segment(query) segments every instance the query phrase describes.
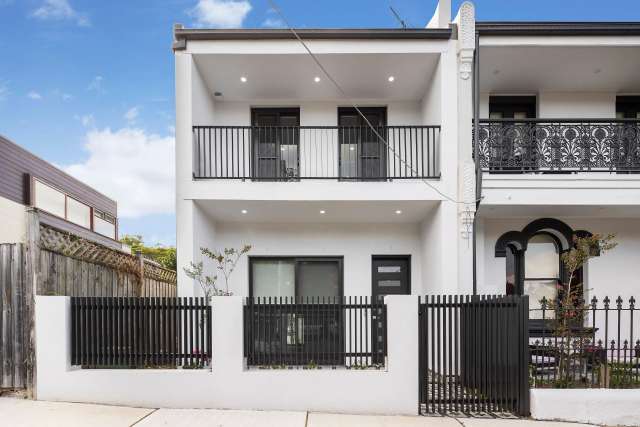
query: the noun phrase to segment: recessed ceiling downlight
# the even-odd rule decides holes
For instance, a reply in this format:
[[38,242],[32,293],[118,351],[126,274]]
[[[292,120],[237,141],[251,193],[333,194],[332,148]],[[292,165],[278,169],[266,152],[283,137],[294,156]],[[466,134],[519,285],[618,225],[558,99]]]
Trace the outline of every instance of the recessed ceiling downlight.
[[246,83],[247,81],[247,77],[243,76],[241,76],[240,79],[241,82]]
[[395,78],[394,76],[389,76],[388,79],[389,82],[394,82]]
[[396,209],[395,214],[399,215],[402,214],[402,211],[400,210],[397,210]]
[[246,214],[249,212],[245,209],[242,209],[241,212],[242,214]]
[[314,76],[314,82],[318,83],[319,82],[321,81],[320,77],[316,76],[315,78]]

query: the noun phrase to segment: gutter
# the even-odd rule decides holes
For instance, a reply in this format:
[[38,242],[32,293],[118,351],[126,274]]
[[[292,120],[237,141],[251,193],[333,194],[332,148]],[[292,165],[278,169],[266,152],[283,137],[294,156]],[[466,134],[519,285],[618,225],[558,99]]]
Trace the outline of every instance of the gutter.
[[[449,28],[418,28],[404,29],[364,28],[362,29],[295,29],[296,33],[306,40],[450,40],[453,31]],[[186,50],[186,42],[192,40],[296,40],[295,35],[288,29],[187,29],[179,24],[175,24],[173,32],[174,37],[173,50]]]
[[633,36],[640,35],[640,22],[527,22],[507,21],[503,22],[495,21],[489,21],[485,22],[477,22],[476,25],[477,30],[481,36]]

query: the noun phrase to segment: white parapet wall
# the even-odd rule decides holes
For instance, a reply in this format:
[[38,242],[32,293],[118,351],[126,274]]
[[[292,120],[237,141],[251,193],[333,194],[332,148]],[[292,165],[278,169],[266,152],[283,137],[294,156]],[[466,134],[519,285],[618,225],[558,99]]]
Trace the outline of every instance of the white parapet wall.
[[303,410],[350,413],[391,414],[418,414],[418,305],[416,296],[386,296],[388,319],[388,358],[385,370],[314,369],[274,370],[246,370],[243,355],[243,297],[215,297],[212,303],[212,370],[120,369],[81,369],[70,365],[71,316],[70,318],[70,297],[36,296],[37,396],[38,400],[85,402],[145,407],[254,409],[263,410]]
[[640,425],[640,389],[532,389],[530,393],[532,418],[539,420],[555,420],[604,425],[636,426]]

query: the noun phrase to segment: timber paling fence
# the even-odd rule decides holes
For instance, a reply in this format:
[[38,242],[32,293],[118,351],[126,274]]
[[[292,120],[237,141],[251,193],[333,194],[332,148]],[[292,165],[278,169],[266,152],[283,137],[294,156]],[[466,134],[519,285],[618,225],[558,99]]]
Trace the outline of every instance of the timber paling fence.
[[22,244],[0,244],[0,381],[0,389],[20,389],[26,387],[28,366],[27,343],[29,339],[30,330],[29,325],[30,311],[27,302],[33,299],[32,290],[27,284],[25,278],[25,252]]
[[175,271],[165,269],[153,262],[78,238],[32,220],[38,215],[32,212],[29,231],[36,230],[32,235],[33,250],[29,251],[30,243],[0,243],[0,389],[26,389],[32,391],[35,368],[33,336],[32,330],[33,320],[34,295],[125,297],[176,297],[177,289]]
[[211,338],[211,307],[204,298],[127,298],[71,297],[71,364],[88,368],[203,368],[209,365],[212,353]]

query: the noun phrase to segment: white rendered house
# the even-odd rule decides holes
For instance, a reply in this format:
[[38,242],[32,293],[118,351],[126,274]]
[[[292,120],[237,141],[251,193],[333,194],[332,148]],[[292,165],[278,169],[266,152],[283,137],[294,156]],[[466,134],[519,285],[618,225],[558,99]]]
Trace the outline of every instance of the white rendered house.
[[[472,273],[472,225],[475,206],[475,175],[472,157],[472,62],[475,45],[474,7],[466,2],[450,23],[450,2],[443,1],[427,28],[378,30],[298,30],[299,35],[329,74],[323,72],[299,40],[288,30],[211,30],[175,28],[176,89],[177,239],[179,267],[201,259],[199,247],[217,249],[252,244],[251,256],[242,260],[232,278],[231,291],[242,296],[327,296],[415,294],[438,292],[471,293]],[[198,295],[198,287],[180,272],[179,287],[181,295]]]
[[[634,267],[640,260],[640,77],[640,30],[637,23],[475,23],[474,5],[465,2],[450,23],[450,2],[442,0],[427,28],[379,30],[299,30],[314,59],[289,30],[175,30],[177,113],[177,225],[179,266],[200,258],[199,247],[220,248],[252,244],[254,248],[233,277],[232,291],[237,295],[266,296],[421,294],[530,294],[536,300],[557,296],[557,282],[565,279],[559,255],[572,244],[572,235],[616,233],[619,245],[613,254],[592,261],[579,272],[586,298],[620,295],[627,301],[639,284]],[[199,292],[184,274],[178,281],[184,296]],[[331,283],[311,277],[315,274],[333,278]],[[478,124],[474,148],[474,119]],[[325,75],[315,59],[330,73]]]

